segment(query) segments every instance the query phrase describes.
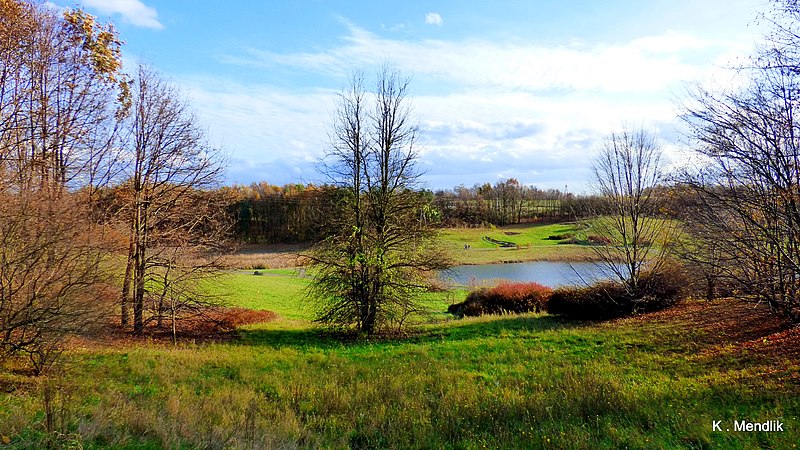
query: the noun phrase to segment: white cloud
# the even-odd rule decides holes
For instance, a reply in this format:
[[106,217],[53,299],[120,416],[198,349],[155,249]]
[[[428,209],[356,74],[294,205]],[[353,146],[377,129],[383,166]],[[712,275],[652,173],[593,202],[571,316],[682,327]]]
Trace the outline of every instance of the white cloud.
[[443,22],[441,15],[435,12],[430,12],[426,14],[425,19],[426,24],[441,26]]
[[163,25],[159,22],[155,8],[146,6],[139,0],[81,0],[82,4],[95,9],[104,14],[118,14],[125,20],[136,26],[155,29],[162,29]]
[[[273,162],[279,159],[290,161],[314,161],[327,144],[326,127],[329,123],[337,92],[322,90],[291,91],[269,85],[247,85],[216,77],[183,77],[180,86],[187,92],[202,121],[211,125],[210,136],[212,142],[242,159],[257,162]],[[272,174],[265,174],[263,179],[272,181]],[[281,176],[292,175],[283,172]]]
[[[432,40],[406,41],[384,38],[351,24],[347,24],[348,32],[342,45],[318,52],[285,54],[252,49],[250,57],[227,60],[252,65],[285,66],[343,77],[354,67],[368,67],[388,57],[392,62],[418,76],[426,75],[472,87],[533,91],[554,90],[596,90],[608,92],[657,92],[679,82],[706,77],[712,67],[708,62],[724,50],[731,51],[731,43],[701,39],[691,35],[671,31],[661,35],[646,37],[619,44],[592,44],[572,43],[568,45],[548,47],[537,43],[499,43],[479,40],[455,41]],[[743,52],[748,49],[732,47]]]
[[[433,188],[497,181],[498,177],[514,177],[524,183],[561,189],[567,183],[574,192],[585,189],[590,158],[600,149],[605,136],[625,123],[664,124],[662,135],[669,150],[678,145],[669,134],[677,112],[672,98],[683,90],[683,82],[708,79],[721,70],[721,58],[747,53],[748,49],[735,43],[703,39],[691,34],[672,31],[625,42],[587,44],[575,41],[559,46],[547,46],[534,42],[497,43],[483,40],[449,41],[439,40],[405,41],[382,37],[346,22],[348,31],[339,45],[316,52],[280,53],[252,49],[247,55],[227,58],[227,62],[259,67],[284,68],[338,78],[339,85],[354,67],[369,70],[387,58],[407,73],[413,74],[414,110],[423,130],[420,162]],[[295,180],[292,170],[277,170],[281,167],[298,167],[302,160],[304,181],[314,181],[308,162],[321,155],[328,143],[325,129],[330,123],[336,92],[319,90],[294,91],[266,85],[256,87],[205,80],[193,84],[193,96],[202,116],[230,134],[225,138],[227,147],[241,158],[264,162],[253,166],[272,173],[251,173],[252,180],[265,179],[278,184]]]
[[[588,161],[601,146],[605,135],[629,118],[646,118],[650,121],[670,121],[676,116],[668,99],[655,104],[638,102],[635,98],[622,101],[611,97],[567,95],[563,97],[543,98],[531,93],[462,92],[449,95],[422,95],[413,97],[415,115],[422,126],[420,164],[432,188],[452,187],[462,183],[494,182],[501,178],[514,177],[525,183],[547,188],[562,188],[566,183],[574,190],[581,190],[588,177]],[[183,82],[202,121],[212,124],[211,139],[233,155],[238,162],[231,167],[230,181],[243,183],[264,180],[277,184],[324,181],[313,169],[313,164],[329,145],[327,134],[336,100],[336,92],[325,90],[290,90],[270,85],[247,85],[219,79],[196,78]]]
[[44,1],[44,6],[49,9],[55,11],[62,11],[64,8],[50,1]]

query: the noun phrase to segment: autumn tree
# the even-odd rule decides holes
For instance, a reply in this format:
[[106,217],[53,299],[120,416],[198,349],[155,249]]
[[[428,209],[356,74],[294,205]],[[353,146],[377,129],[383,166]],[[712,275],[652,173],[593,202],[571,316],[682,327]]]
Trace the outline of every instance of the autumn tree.
[[93,17],[79,10],[68,10],[62,16],[46,7],[12,0],[0,3],[0,68],[0,107],[3,113],[0,120],[1,146],[5,172],[16,176],[15,183],[24,188],[43,188],[60,190],[66,187],[98,186],[109,180],[114,171],[116,158],[114,144],[117,118],[125,112],[129,101],[127,79],[121,72],[120,43],[112,27],[98,23]]
[[642,128],[634,129],[625,128],[619,132],[612,133],[607,139],[604,147],[593,163],[593,186],[600,199],[592,215],[589,233],[597,237],[598,242],[592,248],[605,268],[624,286],[631,298],[640,297],[640,279],[645,270],[657,271],[666,259],[667,239],[672,235],[673,227],[661,214],[662,204],[656,189],[664,178],[661,150],[654,134]]
[[734,284],[743,297],[767,303],[774,311],[796,321],[800,319],[800,199],[800,130],[795,115],[800,85],[796,62],[784,58],[780,51],[765,50],[769,53],[761,55],[761,62],[772,61],[751,71],[752,78],[746,88],[734,92],[716,93],[697,87],[692,94],[694,106],[686,109],[686,117],[697,143],[696,149],[708,163],[685,179],[703,205],[695,214],[695,236],[699,241],[705,237],[714,239],[725,263],[718,266],[721,276]]
[[409,80],[386,66],[378,74],[374,92],[367,92],[363,75],[353,75],[348,88],[341,93],[331,129],[331,148],[324,161],[324,171],[338,187],[332,200],[339,206],[337,215],[328,223],[330,237],[317,243],[310,257],[315,272],[310,294],[318,300],[317,321],[331,326],[352,327],[361,333],[370,334],[385,326],[394,325],[401,326],[409,315],[422,309],[418,301],[418,294],[426,289],[425,273],[446,267],[448,262],[441,250],[435,244],[430,222],[421,219],[421,214],[431,198],[418,190],[419,174],[416,168],[418,128],[414,122],[408,99]]
[[[224,205],[206,191],[220,181],[222,167],[218,152],[207,143],[203,132],[185,100],[181,98],[177,90],[147,66],[139,66],[133,86],[132,113],[126,124],[126,145],[130,158],[125,168],[126,181],[122,188],[127,190],[129,198],[127,217],[130,233],[128,263],[124,280],[121,310],[123,325],[128,323],[129,306],[132,313],[133,331],[141,334],[147,321],[162,319],[166,310],[175,321],[178,306],[202,305],[204,298],[197,289],[197,279],[213,272],[218,262],[215,255],[227,242],[227,231],[232,225]],[[153,312],[148,318],[145,311]]]
[[111,250],[105,241],[106,228],[93,220],[90,204],[94,190],[108,181],[114,173],[116,157],[113,146],[117,118],[125,114],[127,103],[127,83],[121,71],[120,44],[113,29],[80,10],[59,13],[42,5],[12,0],[0,1],[0,356],[18,353],[29,354],[37,370],[45,369],[57,355],[65,338],[86,328],[106,313],[104,298],[108,293],[110,280],[102,262]]

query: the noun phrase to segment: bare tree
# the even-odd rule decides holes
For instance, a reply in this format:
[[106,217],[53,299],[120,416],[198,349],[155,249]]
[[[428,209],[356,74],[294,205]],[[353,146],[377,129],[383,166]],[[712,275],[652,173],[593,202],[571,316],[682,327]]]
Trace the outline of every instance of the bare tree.
[[797,62],[786,58],[781,49],[764,49],[756,60],[757,66],[749,69],[751,78],[748,86],[741,91],[716,94],[697,86],[692,93],[693,106],[687,107],[685,116],[697,143],[696,149],[706,162],[702,169],[686,177],[686,181],[703,204],[696,214],[698,229],[697,238],[710,237],[719,243],[725,264],[720,267],[723,276],[734,283],[742,297],[765,302],[776,312],[796,321],[800,320],[800,181],[800,129],[795,118],[800,90]]
[[413,121],[408,101],[409,82],[387,66],[379,72],[374,93],[366,93],[362,74],[353,76],[350,86],[341,95],[331,132],[332,147],[325,161],[325,171],[340,188],[335,194],[342,214],[330,223],[330,237],[318,243],[310,257],[316,270],[310,294],[320,301],[317,320],[330,325],[354,327],[360,332],[371,334],[381,327],[393,324],[401,325],[409,314],[421,310],[416,295],[427,287],[423,273],[447,267],[448,261],[432,240],[433,232],[428,221],[421,214],[430,201],[430,197],[417,190],[419,174],[415,168],[418,127]]
[[800,40],[800,9],[796,0],[776,0],[774,9],[763,16],[774,27],[747,66],[737,69],[747,81],[742,89],[715,91],[696,85],[689,93],[690,101],[684,108],[684,117],[692,132],[696,150],[703,162],[700,168],[684,176],[685,183],[698,206],[693,211],[690,232],[694,240],[700,243],[697,256],[720,280],[731,285],[735,294],[742,299],[767,303],[773,311],[795,322],[800,322],[800,199],[800,165],[797,112],[800,89],[800,56],[797,51]]
[[[186,102],[180,98],[178,92],[149,68],[140,65],[135,79],[132,113],[128,123],[130,160],[126,173],[128,177],[125,187],[129,192],[130,201],[128,214],[130,237],[128,264],[124,281],[121,310],[123,324],[127,324],[128,304],[132,306],[134,332],[141,333],[148,319],[158,320],[162,318],[167,294],[188,291],[177,287],[178,280],[188,281],[187,273],[198,274],[200,266],[212,270],[218,260],[210,257],[228,241],[222,237],[233,222],[220,219],[219,214],[225,214],[225,208],[211,207],[206,203],[202,191],[215,186],[221,177],[222,168],[217,152],[208,145],[195,117],[191,113]],[[146,303],[149,299],[155,312],[149,319],[145,317]],[[169,308],[174,319],[176,309],[174,305]],[[204,239],[204,233],[214,241]],[[187,253],[194,253],[192,258],[187,258]],[[185,304],[188,297],[182,294]]]
[[0,357],[21,352],[28,355],[38,372],[47,367],[61,351],[61,344],[66,337],[83,331],[108,317],[110,303],[105,300],[111,289],[111,279],[102,262],[108,253],[103,234],[105,229],[85,219],[88,211],[82,199],[69,195],[56,199],[43,192],[7,193],[0,193],[0,271]]
[[0,3],[0,354],[27,353],[38,372],[44,369],[58,356],[65,338],[86,329],[105,314],[104,297],[109,291],[108,277],[102,263],[110,251],[105,238],[107,229],[92,219],[90,204],[94,190],[109,180],[114,168],[115,155],[111,143],[115,134],[116,118],[124,113],[127,99],[125,78],[121,73],[120,44],[112,27],[98,24],[93,17],[77,9],[61,14],[40,4],[11,0]]
[[589,233],[599,237],[599,242],[592,247],[604,266],[622,284],[634,299],[639,295],[639,281],[644,269],[657,271],[665,260],[667,246],[664,239],[671,236],[672,227],[661,215],[661,202],[656,189],[663,179],[663,171],[660,148],[653,134],[642,128],[632,130],[625,128],[620,132],[611,134],[593,166],[595,192],[600,195],[599,210],[594,212]]

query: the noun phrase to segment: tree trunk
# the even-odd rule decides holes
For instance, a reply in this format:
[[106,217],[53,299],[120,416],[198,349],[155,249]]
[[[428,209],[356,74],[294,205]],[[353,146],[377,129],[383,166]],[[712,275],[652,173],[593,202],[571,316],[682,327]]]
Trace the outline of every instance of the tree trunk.
[[142,248],[138,244],[135,256],[134,298],[133,299],[133,322],[134,333],[139,334],[143,333],[143,317],[145,281],[145,262]]
[[134,271],[134,292],[133,307],[134,333],[139,334],[143,333],[143,318],[145,283],[146,261],[145,255],[146,247],[146,232],[147,232],[145,207],[140,200],[136,208],[135,223],[135,232]]
[[131,301],[131,291],[132,274],[134,263],[134,253],[135,247],[134,234],[131,233],[129,248],[128,252],[126,268],[123,282],[120,306],[121,320],[121,326],[124,328],[128,327],[130,323],[129,305]]
[[714,301],[715,296],[715,277],[712,275],[706,275],[706,298],[708,302]]
[[177,318],[176,317],[176,306],[174,300],[171,305],[171,323],[172,335],[173,345],[177,345],[177,341],[176,322]]

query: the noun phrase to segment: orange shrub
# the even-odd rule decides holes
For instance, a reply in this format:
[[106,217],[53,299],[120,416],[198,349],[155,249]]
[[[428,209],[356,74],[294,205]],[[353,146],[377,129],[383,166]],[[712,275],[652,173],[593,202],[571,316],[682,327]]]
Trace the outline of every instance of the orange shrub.
[[461,316],[477,316],[487,314],[522,313],[533,311],[538,312],[544,309],[552,290],[537,283],[507,282],[502,282],[493,288],[482,288],[470,293],[464,302],[452,305],[448,308],[448,312]]

